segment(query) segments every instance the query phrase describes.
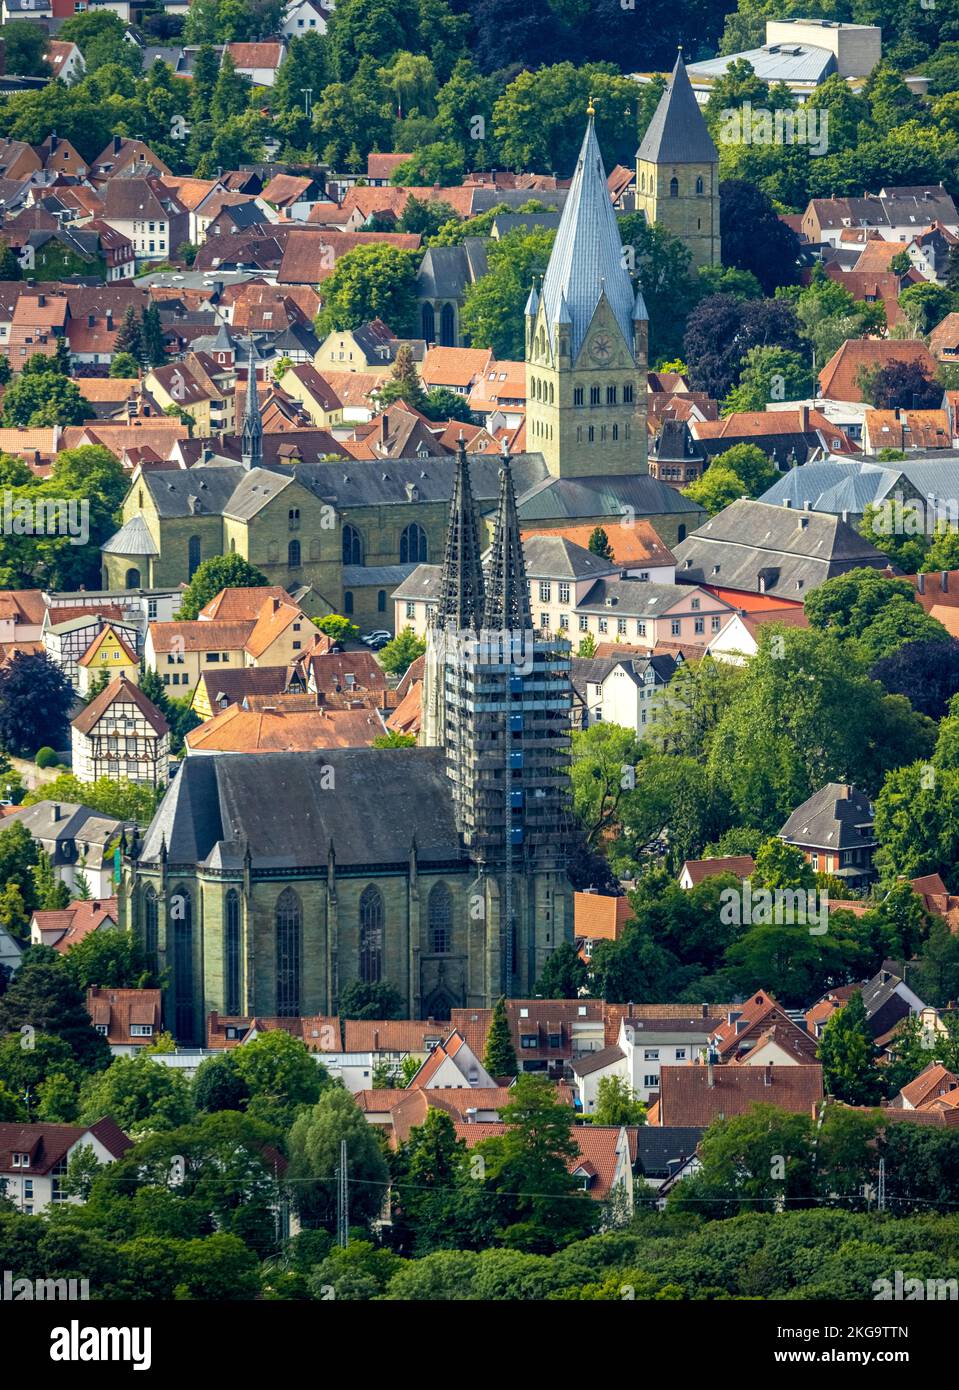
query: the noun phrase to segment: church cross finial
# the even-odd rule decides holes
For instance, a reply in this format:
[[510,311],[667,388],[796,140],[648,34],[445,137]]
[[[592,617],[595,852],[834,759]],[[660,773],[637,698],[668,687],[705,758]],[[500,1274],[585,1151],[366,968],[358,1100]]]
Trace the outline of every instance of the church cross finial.
[[588,117],[592,118],[596,115],[595,106],[595,98],[591,95],[588,100],[587,113]]

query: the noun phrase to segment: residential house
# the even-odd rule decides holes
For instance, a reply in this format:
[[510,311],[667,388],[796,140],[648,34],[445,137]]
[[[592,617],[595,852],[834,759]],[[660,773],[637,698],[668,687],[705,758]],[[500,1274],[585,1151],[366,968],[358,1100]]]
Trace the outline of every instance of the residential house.
[[916,1110],[928,1105],[932,1101],[944,1096],[950,1096],[959,1089],[959,1077],[938,1062],[930,1062],[913,1081],[902,1087],[898,1094],[890,1100],[890,1107],[909,1110]]
[[747,1113],[757,1103],[769,1104],[792,1113],[809,1116],[823,1098],[822,1066],[815,1064],[754,1067],[708,1063],[704,1065],[668,1065],[661,1068],[659,1098],[649,1109],[647,1123],[653,1125],[706,1127],[721,1116],[729,1118]]
[[297,653],[306,649],[315,630],[310,620],[296,604],[272,595],[263,599],[256,617],[239,620],[227,618],[202,618],[187,622],[150,623],[144,653],[147,667],[160,673],[165,685],[180,686],[183,694],[196,688],[200,675],[211,668],[290,665]]
[[675,656],[665,653],[660,655],[629,655],[586,658],[572,657],[571,676],[575,698],[579,701],[582,711],[581,727],[589,727],[598,722],[612,723],[631,730],[641,737],[647,736],[666,705],[668,685],[679,665]]
[[686,1018],[625,1017],[621,1020],[618,1047],[624,1057],[621,1075],[637,1098],[648,1103],[659,1091],[662,1066],[690,1065],[699,1061],[718,1022],[717,1018],[708,1014],[708,1006],[690,1007]]
[[170,259],[189,238],[189,211],[157,177],[111,177],[105,186],[103,221],[128,238],[134,245],[137,266],[150,261],[164,261]]
[[315,0],[290,0],[280,24],[280,31],[287,40],[297,37],[301,37],[310,32],[325,34],[330,17],[332,7],[326,7]]
[[926,1006],[893,967],[893,962],[885,962],[874,977],[863,985],[861,991],[869,1029],[877,1046],[884,1046],[894,1033],[897,1026],[911,1014],[922,1014]]
[[343,407],[342,402],[325,377],[309,361],[293,365],[284,372],[279,383],[282,389],[303,407],[311,422],[319,428],[328,429],[343,424]]
[[26,1124],[14,1122],[0,1124],[0,1178],[6,1198],[12,1202],[15,1210],[25,1215],[33,1215],[66,1202],[77,1203],[80,1199],[65,1192],[62,1185],[70,1160],[82,1149],[90,1149],[100,1164],[110,1163],[122,1157],[132,1145],[132,1141],[122,1132],[111,1117],[105,1117],[92,1125]]
[[122,636],[113,630],[108,622],[100,631],[77,662],[77,687],[80,695],[85,698],[89,696],[94,685],[104,678],[108,681],[120,674],[135,685],[138,681],[139,661],[136,653]]
[[884,555],[837,516],[813,511],[795,512],[791,508],[740,498],[711,518],[674,548],[677,562],[676,578],[679,584],[722,586],[728,589],[771,595],[795,603],[825,580],[859,567],[884,569],[888,562]]
[[[81,50],[75,42],[48,39],[45,50],[44,57],[52,72],[54,78],[69,86],[83,77],[86,65]],[[82,172],[86,172],[85,164]]]
[[467,398],[478,380],[484,377],[494,361],[490,349],[439,347],[432,345],[428,350],[418,369],[425,389],[446,389]]
[[231,58],[238,74],[249,77],[254,87],[273,87],[277,73],[286,57],[287,47],[285,42],[259,42],[232,42],[226,44],[225,51]]
[[144,386],[163,411],[175,409],[186,413],[192,418],[197,436],[204,437],[223,433],[233,434],[237,433],[236,376],[232,365],[220,365],[207,353],[190,352],[176,363],[152,368],[144,377]]
[[140,627],[138,622],[132,619],[116,604],[105,604],[97,609],[82,607],[50,607],[44,615],[41,638],[45,652],[71,682],[79,688],[80,659],[88,652],[93,642],[108,627],[114,636],[122,639],[135,658],[138,654],[140,642]]
[[2,590],[0,594],[0,646],[22,642],[36,642],[41,639],[46,607],[42,590]]
[[633,911],[627,896],[614,897],[589,890],[574,892],[574,941],[580,958],[587,963],[598,940],[619,940],[627,923],[632,919]]
[[6,928],[0,927],[0,971],[6,971],[12,977],[20,967],[23,948],[23,943],[13,937]]
[[[572,1127],[571,1135],[578,1153],[567,1161],[568,1171],[595,1201],[609,1201],[616,1209],[616,1224],[632,1214],[634,1202],[634,1182],[633,1167],[638,1133],[643,1127],[580,1125]],[[489,1138],[501,1136],[506,1130],[503,1124],[469,1120],[465,1123],[455,1121],[456,1138],[464,1141],[468,1150]]]
[[328,370],[369,372],[374,370],[388,371],[395,361],[399,349],[405,346],[410,348],[415,362],[422,363],[426,355],[426,343],[422,341],[399,339],[380,319],[374,319],[351,330],[335,331],[329,334],[321,344],[313,364],[321,374]]
[[688,420],[664,419],[660,430],[649,451],[649,475],[680,489],[700,479],[706,465],[705,450],[700,442],[693,437]]
[[163,715],[136,684],[123,674],[119,674],[72,721],[72,772],[82,782],[93,782],[103,777],[145,783],[156,788],[169,782],[169,725]]
[[[286,752],[307,752],[314,749],[368,747],[388,731],[380,714],[356,700],[356,708],[316,708],[314,696],[280,696],[262,697],[270,703],[251,699],[218,712],[185,736],[186,753],[191,756],[229,752],[248,754]],[[306,703],[308,708],[289,708],[291,702]]]
[[800,850],[814,871],[829,873],[839,878],[852,889],[863,889],[874,879],[873,859],[877,843],[875,832],[873,807],[867,796],[850,784],[828,783],[793,812],[778,834],[781,839]]
[[123,823],[81,804],[43,800],[28,806],[15,808],[4,820],[4,828],[17,824],[24,825],[38,845],[50,857],[56,876],[74,893],[83,879],[87,881],[93,901],[109,899],[115,890],[114,869],[114,853],[124,829]]
[[774,1025],[784,1029],[786,1034],[798,1034],[802,1039],[807,1037],[805,1031],[797,1025],[771,995],[764,991],[760,991],[739,1004],[727,1007],[721,1020],[710,1034],[708,1041],[708,1051],[715,1061],[739,1064]]
[[862,377],[894,363],[917,364],[930,379],[935,375],[936,361],[924,342],[908,339],[870,339],[846,339],[818,374],[821,396],[841,401],[863,401]]
[[108,1042],[112,1056],[133,1056],[156,1040],[161,1028],[161,991],[157,988],[111,988],[92,987],[87,989],[86,1004],[94,1028]]
[[149,178],[155,176],[164,177],[170,175],[171,171],[159,157],[143,142],[137,139],[129,139],[119,136],[113,136],[110,142],[93,162],[89,174],[98,184],[103,183],[109,186],[121,173],[124,177]]
[[738,855],[736,856],[719,856],[707,859],[685,861],[678,879],[680,886],[684,889],[689,890],[697,886],[707,878],[729,873],[734,874],[741,880],[751,877],[755,869],[755,861],[751,855]]
[[729,619],[707,646],[706,652],[715,659],[736,665],[741,665],[758,651],[761,630],[768,623],[805,628],[810,625],[803,609],[791,604],[780,608],[771,608],[756,612],[738,612]]
[[[554,1079],[563,1077],[570,1063],[581,1054],[599,1052],[606,1045],[603,1003],[596,1000],[576,1000],[506,999],[506,1009],[513,1046],[522,1072],[545,1072]],[[477,1056],[484,1056],[492,1009],[453,1008],[450,1015],[451,1024],[467,1041]]]
[[859,198],[812,199],[803,214],[802,229],[808,241],[838,246],[844,229],[858,227],[874,230],[883,240],[901,243],[911,241],[915,235],[935,222],[942,224],[954,235],[959,233],[959,214],[951,197],[941,185],[893,187],[881,189],[878,194],[866,194]]
[[[627,525],[611,526],[605,530],[612,563],[620,573],[656,583],[671,584],[675,583],[675,557],[647,519],[634,519]],[[590,526],[570,525],[561,527],[549,527],[521,532],[524,545],[532,537],[558,536],[587,551],[595,528]]]
[[219,669],[203,672],[196,683],[191,701],[191,709],[203,720],[209,719],[216,713],[236,704],[242,704],[250,697],[274,697],[288,693],[304,694],[307,690],[306,680],[298,665],[283,665]]
[[454,1028],[444,1039],[432,1048],[420,1067],[408,1084],[410,1088],[431,1089],[495,1088],[497,1083],[487,1070],[459,1031]]
[[865,415],[862,440],[863,452],[868,456],[878,455],[881,450],[920,451],[924,454],[936,450],[951,450],[953,446],[953,431],[946,409],[927,409],[917,410],[898,408],[891,410],[868,410]]
[[101,900],[93,898],[85,900],[80,899],[70,902],[66,908],[57,910],[35,910],[30,920],[30,940],[32,944],[48,946],[62,954],[94,932],[103,929],[117,929],[119,915],[116,897]]

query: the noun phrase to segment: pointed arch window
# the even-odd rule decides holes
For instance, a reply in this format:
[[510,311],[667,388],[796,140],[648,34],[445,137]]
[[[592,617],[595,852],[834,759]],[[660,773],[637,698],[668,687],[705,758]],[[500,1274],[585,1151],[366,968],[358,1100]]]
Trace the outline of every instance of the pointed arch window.
[[230,889],[226,895],[225,908],[225,938],[224,949],[225,971],[225,1009],[227,1014],[234,1016],[240,1014],[241,979],[240,903],[239,895],[235,889]]
[[447,303],[442,306],[440,321],[440,338],[441,346],[450,347],[455,346],[456,331],[455,326],[455,311],[452,304]]
[[288,567],[293,568],[299,567],[301,563],[301,547],[298,539],[294,539],[289,542],[288,549]]
[[362,536],[356,528],[349,524],[343,526],[342,537],[343,565],[364,565],[364,548]]
[[410,523],[403,531],[400,542],[400,563],[422,563],[428,561],[428,545],[426,532],[418,523]]
[[428,345],[434,344],[436,331],[435,322],[435,314],[433,306],[429,303],[423,304],[421,321],[422,325],[422,336]]
[[435,953],[444,955],[452,949],[452,898],[449,888],[445,883],[439,882],[434,885],[430,892],[428,903],[429,950]]
[[197,536],[190,536],[188,543],[188,576],[191,580],[201,562],[201,539]]
[[173,946],[173,973],[175,1008],[174,1012],[176,1037],[180,1043],[192,1043],[194,1039],[194,1016],[193,917],[191,893],[182,885],[175,889],[170,899],[170,911]]
[[696,180],[695,190],[697,195],[702,195],[704,192],[704,182],[702,176],[698,176]]
[[147,961],[151,969],[156,969],[158,964],[158,916],[157,895],[152,885],[147,885],[144,895],[144,945]]
[[359,905],[359,955],[360,977],[363,983],[378,983],[382,977],[382,965],[384,910],[382,895],[375,885],[370,884],[363,890]]
[[675,176],[671,178],[669,188],[669,194],[671,198],[676,198],[679,194],[679,184],[678,180]]
[[275,917],[276,939],[276,982],[277,1016],[283,1017],[297,1016],[300,1011],[301,906],[297,894],[289,887],[281,893],[277,901]]

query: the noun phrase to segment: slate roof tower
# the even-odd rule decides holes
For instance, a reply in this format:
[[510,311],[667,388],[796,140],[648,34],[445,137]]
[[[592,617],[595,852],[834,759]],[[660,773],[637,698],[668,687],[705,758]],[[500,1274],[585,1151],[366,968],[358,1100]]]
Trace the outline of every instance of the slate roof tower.
[[718,154],[689,80],[680,49],[670,81],[637,152],[636,194],[638,211],[643,212],[649,223],[659,225],[686,245],[692,254],[694,268],[720,263],[720,214]]
[[552,474],[561,478],[646,472],[646,430],[645,425],[648,318],[641,294],[637,294],[626,261],[594,127],[594,108],[590,104],[585,134],[541,289],[532,288],[526,308],[527,448],[542,453]]

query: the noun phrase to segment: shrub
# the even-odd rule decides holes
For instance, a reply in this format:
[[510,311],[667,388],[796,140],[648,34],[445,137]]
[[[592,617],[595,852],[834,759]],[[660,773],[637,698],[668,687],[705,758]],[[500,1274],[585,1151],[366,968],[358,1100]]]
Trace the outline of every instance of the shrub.
[[58,765],[59,761],[57,753],[51,747],[45,746],[38,750],[35,759],[36,766],[42,769],[52,767]]

